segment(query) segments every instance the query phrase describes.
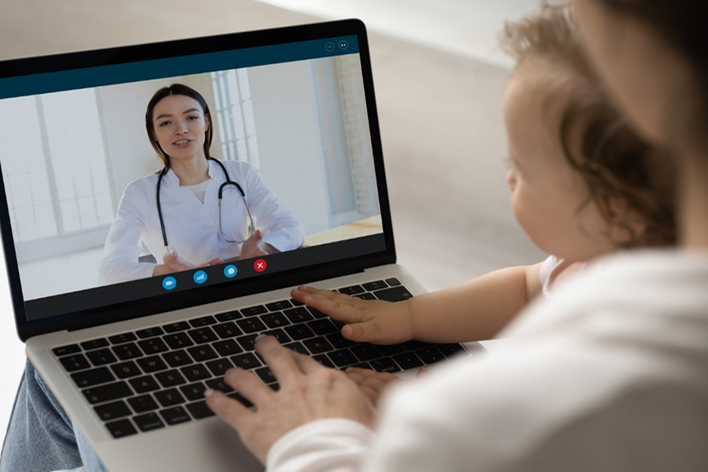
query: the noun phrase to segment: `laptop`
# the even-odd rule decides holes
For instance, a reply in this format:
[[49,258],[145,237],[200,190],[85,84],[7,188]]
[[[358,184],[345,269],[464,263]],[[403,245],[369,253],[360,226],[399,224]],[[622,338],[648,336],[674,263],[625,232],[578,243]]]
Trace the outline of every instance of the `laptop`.
[[[242,445],[236,433],[211,414],[202,398],[205,388],[218,388],[244,404],[249,402],[223,382],[224,371],[235,365],[252,370],[276,391],[278,381],[253,350],[253,339],[260,333],[272,334],[288,347],[335,369],[356,366],[406,376],[423,366],[435,364],[470,349],[457,344],[434,345],[413,341],[391,347],[352,343],[340,336],[341,323],[290,298],[290,289],[305,283],[359,297],[397,302],[425,292],[417,281],[397,264],[366,32],[358,19],[324,23],[6,61],[0,63],[0,223],[17,329],[31,361],[109,470],[230,471],[262,470],[262,466]],[[152,276],[164,255],[145,241],[154,221],[126,232],[124,242],[134,276],[115,280],[101,274],[119,223],[126,218],[127,187],[159,175],[162,167],[145,130],[145,108],[156,90],[178,83],[199,91],[209,105],[212,130],[211,156],[227,166],[247,166],[302,229],[297,247],[209,264],[186,260],[181,270]],[[143,206],[143,220],[156,219],[159,188],[150,187],[133,205]],[[162,227],[182,255],[190,252],[181,233],[195,228],[175,228],[166,210]],[[218,241],[220,218],[237,218],[232,208],[203,227]],[[253,226],[260,229],[269,215],[255,213]],[[245,205],[257,205],[246,181]],[[197,226],[197,217],[180,220],[182,226]]]

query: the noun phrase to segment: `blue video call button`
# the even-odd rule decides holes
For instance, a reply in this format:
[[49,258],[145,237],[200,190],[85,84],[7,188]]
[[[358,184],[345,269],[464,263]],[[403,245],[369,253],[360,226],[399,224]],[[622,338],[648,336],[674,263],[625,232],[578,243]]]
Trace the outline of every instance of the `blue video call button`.
[[176,280],[173,276],[169,276],[164,278],[162,282],[163,288],[167,290],[171,290],[175,288],[177,284]]
[[207,275],[205,271],[201,270],[195,273],[193,277],[195,283],[199,284],[203,284],[207,279]]
[[233,265],[229,265],[224,268],[224,275],[228,278],[233,278],[238,273],[238,269]]

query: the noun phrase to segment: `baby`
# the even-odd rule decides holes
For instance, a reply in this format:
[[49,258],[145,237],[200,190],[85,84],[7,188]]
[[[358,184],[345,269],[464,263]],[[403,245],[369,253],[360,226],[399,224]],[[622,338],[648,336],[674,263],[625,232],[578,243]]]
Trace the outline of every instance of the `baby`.
[[[581,47],[570,7],[545,5],[538,14],[506,26],[503,47],[518,60],[503,98],[510,159],[507,181],[511,191],[511,204],[518,222],[536,245],[551,256],[541,263],[499,270],[449,289],[423,295],[395,304],[379,301],[366,301],[329,291],[300,287],[292,292],[293,297],[343,322],[342,335],[350,340],[380,344],[393,344],[413,339],[436,343],[462,342],[493,338],[536,296],[549,296],[555,287],[598,257],[617,250],[674,244],[675,230],[671,185],[671,169],[667,168],[669,159],[663,159],[636,135],[606,97]],[[393,375],[349,368],[349,374],[373,399]]]

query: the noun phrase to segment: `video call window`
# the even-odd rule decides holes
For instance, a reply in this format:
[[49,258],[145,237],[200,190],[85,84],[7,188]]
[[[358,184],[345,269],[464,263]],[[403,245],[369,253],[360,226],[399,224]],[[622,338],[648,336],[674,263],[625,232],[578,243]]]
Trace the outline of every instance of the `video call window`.
[[[162,167],[146,135],[144,117],[147,102],[157,89],[177,82],[199,90],[211,108],[214,136],[210,154],[219,160],[247,162],[304,228],[304,248],[382,232],[360,63],[357,54],[236,69],[0,100],[0,156],[25,301],[101,286],[98,270],[106,241],[125,188],[133,181],[158,172]],[[151,255],[144,245],[140,248],[144,256]]]

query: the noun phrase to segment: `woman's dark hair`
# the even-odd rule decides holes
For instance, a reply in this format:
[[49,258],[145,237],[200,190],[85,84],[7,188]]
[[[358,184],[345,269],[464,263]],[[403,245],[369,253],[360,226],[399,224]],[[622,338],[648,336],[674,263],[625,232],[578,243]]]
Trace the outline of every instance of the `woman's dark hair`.
[[[507,23],[502,43],[503,48],[518,61],[518,67],[524,67],[527,61],[532,61],[531,67],[543,67],[560,76],[567,75],[570,96],[561,114],[559,137],[565,158],[572,168],[579,173],[587,185],[590,197],[577,209],[578,214],[589,204],[595,203],[607,224],[609,238],[613,227],[624,228],[629,235],[629,240],[614,241],[625,247],[667,245],[675,243],[675,216],[671,159],[660,159],[657,152],[635,133],[609,99],[586,56],[575,25],[572,10],[568,5],[552,6],[544,3],[538,13],[520,21]],[[637,234],[631,220],[620,217],[612,206],[620,201],[625,209],[641,217],[645,229]],[[553,96],[554,90],[549,90],[549,100]]]
[[[170,168],[169,156],[165,152],[155,138],[153,118],[154,107],[165,97],[176,95],[183,95],[191,98],[197,101],[200,105],[205,116],[211,117],[208,105],[202,95],[194,89],[183,84],[176,83],[160,89],[153,95],[148,104],[145,116],[145,123],[148,137],[152,146],[163,163],[166,169]],[[213,137],[213,127],[210,119],[210,124],[205,132],[204,151],[207,158],[210,156],[210,148]]]

